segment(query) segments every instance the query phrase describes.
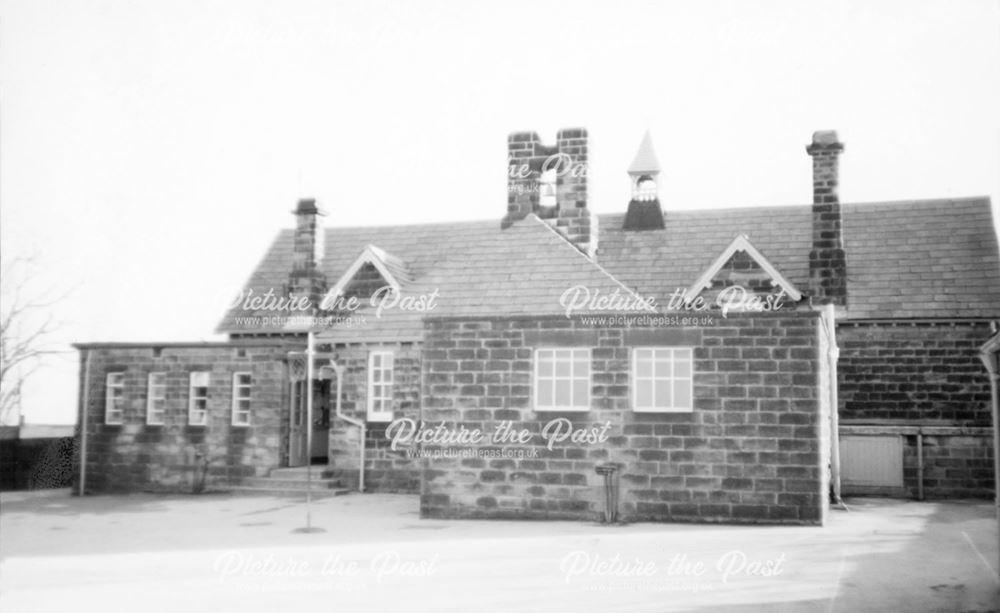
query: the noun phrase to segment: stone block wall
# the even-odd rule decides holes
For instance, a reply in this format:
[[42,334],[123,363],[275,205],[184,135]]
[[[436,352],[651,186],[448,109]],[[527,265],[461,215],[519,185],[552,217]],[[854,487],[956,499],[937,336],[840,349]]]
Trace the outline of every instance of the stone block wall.
[[[922,443],[923,463],[923,495],[925,499],[982,498],[992,498],[994,487],[993,443],[992,434],[989,428],[978,428],[965,434],[941,435],[924,435]],[[918,461],[916,435],[905,436],[903,469],[905,487],[910,498],[917,498]]]
[[894,420],[909,424],[946,422],[965,425],[991,425],[989,381],[985,369],[978,356],[979,347],[991,336],[988,324],[967,324],[949,325],[899,325],[877,324],[840,325],[837,330],[840,358],[838,363],[840,411],[840,420]]
[[[394,355],[393,409],[395,418],[419,419],[421,367],[419,346],[415,343],[337,345],[332,350],[347,367],[342,385],[342,409],[345,414],[366,421],[367,411],[368,358],[370,350],[392,350]],[[404,450],[392,451],[385,436],[386,423],[368,422],[366,432],[365,490],[373,492],[418,493],[420,488],[420,461],[408,457]],[[331,386],[330,464],[327,473],[340,479],[347,487],[356,488],[359,474],[358,467],[360,462],[359,445],[360,429],[336,417],[334,413],[336,390],[334,381]]]
[[[594,469],[604,462],[620,463],[620,512],[623,520],[818,524],[823,522],[827,501],[825,450],[828,446],[820,388],[818,313],[717,316],[704,326],[665,328],[631,326],[587,326],[582,319],[550,318],[440,318],[425,320],[423,422],[491,432],[504,420],[534,434],[528,441],[489,446],[492,456],[447,444],[423,444],[423,452],[443,455],[427,460],[421,493],[421,512],[424,517],[599,519],[603,512],[603,479]],[[630,350],[642,346],[685,346],[694,348],[694,411],[686,413],[635,413],[630,402]],[[588,412],[535,412],[532,397],[534,351],[539,346],[591,348],[591,406]],[[608,439],[598,444],[574,443],[571,439],[549,446],[539,433],[554,418],[588,434],[608,425]]]
[[904,436],[903,466],[905,493],[912,498],[918,497],[918,467],[915,427],[930,428],[931,433],[923,436],[924,498],[990,498],[994,488],[989,380],[978,353],[980,346],[992,335],[987,323],[899,324],[867,323],[838,326],[838,340],[841,351],[838,367],[841,423],[848,428],[863,424],[875,424],[885,428],[897,428]]
[[[127,345],[81,346],[81,379],[86,352],[90,352],[90,373],[86,417],[86,490],[92,492],[159,490],[192,490],[202,461],[208,459],[207,487],[234,482],[249,476],[266,476],[270,469],[282,465],[283,442],[287,443],[287,369],[285,358],[289,347],[265,342],[259,344]],[[197,426],[188,424],[189,376],[192,371],[210,371],[207,425]],[[244,427],[232,425],[233,372],[252,372],[251,405],[251,425]],[[106,377],[109,372],[124,372],[124,416],[122,425],[105,424]],[[147,425],[148,374],[152,372],[166,372],[166,403],[164,425]],[[79,479],[79,457],[73,478]]]

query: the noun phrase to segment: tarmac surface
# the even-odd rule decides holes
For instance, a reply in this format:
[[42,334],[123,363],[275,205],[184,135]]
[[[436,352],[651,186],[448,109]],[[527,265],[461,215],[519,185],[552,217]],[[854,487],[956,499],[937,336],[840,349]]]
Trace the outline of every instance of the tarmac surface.
[[993,611],[998,609],[997,528],[994,505],[983,501],[918,502],[863,498],[848,500],[849,511],[833,510],[825,527],[742,526],[646,523],[611,526],[582,522],[420,520],[416,496],[355,494],[312,502],[308,524],[322,531],[306,532],[307,508],[301,499],[204,494],[72,497],[67,490],[0,493],[0,609],[6,613],[26,611],[388,611],[482,612],[491,611],[651,611]]

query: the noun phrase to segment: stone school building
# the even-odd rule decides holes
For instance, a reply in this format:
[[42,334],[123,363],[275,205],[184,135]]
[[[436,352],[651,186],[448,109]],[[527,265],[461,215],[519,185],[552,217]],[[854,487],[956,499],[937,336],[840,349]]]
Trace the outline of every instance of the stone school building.
[[598,519],[607,505],[603,473],[611,466],[618,516],[624,520],[820,524],[836,491],[930,498],[993,495],[990,381],[978,354],[1000,318],[1000,267],[990,202],[984,197],[841,204],[837,163],[844,149],[835,132],[816,132],[807,148],[813,180],[812,204],[692,211],[659,200],[660,168],[648,133],[627,170],[633,197],[615,213],[595,215],[587,189],[588,137],[584,129],[564,129],[550,145],[529,131],[508,136],[508,195],[494,194],[496,217],[479,222],[339,228],[334,204],[326,216],[312,199],[297,202],[294,229],[280,230],[217,329],[229,339],[218,343],[81,343],[79,486],[89,492],[256,485],[296,467],[315,465],[322,476],[363,491],[419,494],[423,517]]

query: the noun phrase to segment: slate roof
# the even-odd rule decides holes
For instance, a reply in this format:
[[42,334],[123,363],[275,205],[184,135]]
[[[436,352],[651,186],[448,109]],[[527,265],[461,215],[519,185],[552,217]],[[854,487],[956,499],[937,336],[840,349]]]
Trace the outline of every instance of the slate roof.
[[665,304],[672,293],[679,289],[685,290],[707,270],[737,235],[744,234],[773,265],[792,283],[801,289],[808,286],[808,257],[811,246],[811,211],[809,207],[770,207],[689,211],[664,211],[665,229],[636,232],[621,230],[625,214],[601,215],[597,258],[608,270],[629,287],[654,296],[659,304]]
[[[804,291],[808,289],[808,257],[811,246],[811,208],[807,205],[691,211],[665,209],[665,229],[630,233],[621,229],[624,214],[599,215],[599,247],[594,265],[534,215],[502,231],[498,219],[474,222],[326,229],[326,252],[320,267],[332,285],[368,244],[377,246],[404,264],[410,280],[407,293],[441,291],[435,315],[539,315],[561,313],[557,296],[577,282],[611,292],[620,283],[664,304],[671,293],[694,282],[738,234],[745,234],[764,256],[791,282]],[[841,205],[848,271],[848,319],[1000,318],[1000,262],[989,200],[984,197]],[[292,230],[281,231],[245,286],[263,294],[270,287],[281,293],[291,266]],[[395,312],[360,328],[337,327],[327,334],[351,341],[403,337],[420,338],[423,314]],[[261,332],[235,326],[235,317],[246,314],[233,310],[219,323],[219,332]]]
[[[545,316],[566,314],[560,300],[566,289],[582,286],[602,295],[636,296],[597,263],[591,260],[554,230],[548,223],[532,215],[445,261],[423,281],[424,291],[431,291],[438,287],[442,296],[441,307],[434,311],[435,315],[532,315]],[[590,312],[583,308],[578,313]]]
[[889,317],[909,318],[1000,317],[1000,260],[989,199],[975,198],[848,205],[844,212],[844,231],[848,271],[848,289],[850,317],[855,319]]

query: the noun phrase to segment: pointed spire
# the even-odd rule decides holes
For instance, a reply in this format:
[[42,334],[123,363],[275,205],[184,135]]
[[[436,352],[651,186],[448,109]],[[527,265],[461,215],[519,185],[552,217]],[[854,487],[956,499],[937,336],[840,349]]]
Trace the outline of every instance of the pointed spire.
[[647,130],[634,159],[628,170],[632,185],[632,196],[623,225],[623,229],[632,231],[653,230],[662,230],[665,226],[662,210],[658,197],[657,178],[661,170],[653,148],[650,132]]
[[645,134],[634,159],[628,170],[629,175],[647,175],[654,176],[660,172],[660,167],[653,146],[650,132],[647,130]]

